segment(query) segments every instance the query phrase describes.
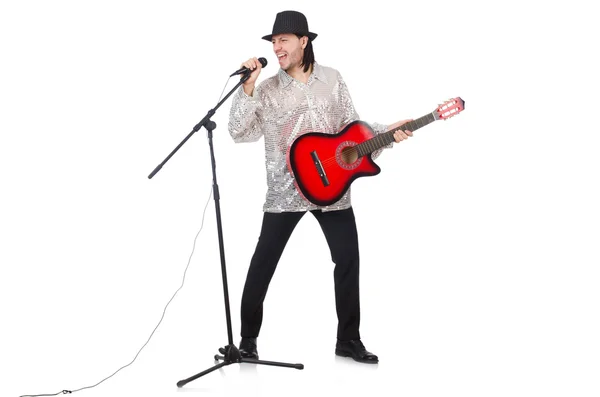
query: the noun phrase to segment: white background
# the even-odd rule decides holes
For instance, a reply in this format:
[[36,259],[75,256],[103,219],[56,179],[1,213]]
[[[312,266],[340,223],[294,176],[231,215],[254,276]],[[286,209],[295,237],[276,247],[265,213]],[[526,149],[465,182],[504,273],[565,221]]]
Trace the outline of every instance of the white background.
[[[476,2],[451,1],[388,2],[371,1],[353,4],[318,1],[205,2],[195,1],[3,1],[0,10],[0,204],[1,392],[2,396],[59,392],[93,385],[131,361],[150,336],[182,280],[207,201],[206,217],[182,288],[172,301],[162,322],[134,363],[98,386],[74,393],[81,396],[163,396],[192,391],[199,395],[307,396],[312,395],[493,396],[599,396],[600,359],[599,225],[597,93],[599,64],[595,59],[599,31],[591,9],[577,2]],[[326,243],[315,219],[306,215],[291,238],[267,295],[259,352],[262,359],[305,364],[305,370],[234,364],[177,388],[175,383],[214,365],[212,357],[227,340],[214,200],[209,199],[212,177],[205,129],[197,132],[152,180],[147,177],[218,101],[229,74],[251,55],[269,59],[260,80],[278,71],[271,45],[259,37],[270,33],[276,12],[287,9],[303,10],[318,37],[314,44],[317,61],[343,73],[362,120],[384,123],[425,115],[446,99],[460,95],[467,107],[456,118],[431,124],[378,158],[382,174],[354,182],[353,197],[361,247],[362,336],[367,348],[380,356],[379,366],[367,366],[333,356],[336,324],[331,263]],[[246,271],[258,237],[265,191],[263,143],[234,144],[227,131],[230,99],[216,113],[215,149],[235,345],[239,344],[239,303]]]

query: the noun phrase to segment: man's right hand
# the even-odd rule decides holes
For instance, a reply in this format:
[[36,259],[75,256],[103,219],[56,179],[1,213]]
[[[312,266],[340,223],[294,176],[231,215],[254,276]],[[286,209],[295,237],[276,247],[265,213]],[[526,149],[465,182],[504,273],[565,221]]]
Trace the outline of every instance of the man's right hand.
[[243,83],[243,87],[244,91],[247,95],[251,96],[253,92],[255,87],[255,83],[260,73],[262,68],[262,64],[258,60],[256,57],[249,59],[240,65],[251,70],[252,70],[249,78]]

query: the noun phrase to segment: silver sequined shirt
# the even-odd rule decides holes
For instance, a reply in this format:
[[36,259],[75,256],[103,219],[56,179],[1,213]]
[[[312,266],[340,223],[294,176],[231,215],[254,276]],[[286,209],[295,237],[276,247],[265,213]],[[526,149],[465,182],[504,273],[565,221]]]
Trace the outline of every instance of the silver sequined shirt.
[[[306,84],[294,79],[280,68],[278,73],[257,85],[252,96],[248,96],[241,86],[233,96],[228,129],[235,142],[254,142],[264,136],[267,185],[266,199],[263,208],[264,212],[304,211],[318,209],[325,211],[345,209],[351,207],[351,187],[340,200],[330,206],[317,206],[307,200],[298,192],[287,166],[287,152],[294,139],[307,132],[337,133],[349,122],[359,119],[347,87],[339,72],[332,68],[315,63],[313,70]],[[387,125],[369,123],[375,133],[378,134],[387,131]],[[380,155],[382,148],[372,154],[373,159]]]

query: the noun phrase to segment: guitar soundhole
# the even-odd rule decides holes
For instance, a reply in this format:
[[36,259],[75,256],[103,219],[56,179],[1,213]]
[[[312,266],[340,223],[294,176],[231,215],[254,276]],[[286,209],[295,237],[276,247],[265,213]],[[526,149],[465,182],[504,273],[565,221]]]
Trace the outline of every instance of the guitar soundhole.
[[341,156],[342,160],[345,164],[350,165],[355,162],[358,158],[357,151],[354,147],[345,147],[341,152]]
[[355,147],[357,144],[351,141],[346,141],[339,145],[336,151],[336,159],[339,166],[343,168],[348,170],[352,170],[359,166],[363,159],[358,157],[357,149]]

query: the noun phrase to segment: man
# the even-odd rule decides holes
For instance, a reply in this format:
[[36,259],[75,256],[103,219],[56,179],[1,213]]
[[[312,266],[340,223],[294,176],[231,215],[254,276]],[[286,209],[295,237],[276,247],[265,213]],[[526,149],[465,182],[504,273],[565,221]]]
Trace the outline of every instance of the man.
[[[335,354],[366,363],[377,363],[379,358],[364,347],[359,332],[360,314],[359,291],[359,256],[357,230],[349,190],[339,201],[329,206],[319,207],[304,199],[296,189],[293,178],[287,167],[286,157],[288,149],[295,138],[307,132],[338,133],[347,123],[359,119],[346,86],[338,71],[318,64],[315,60],[312,43],[318,35],[309,31],[306,17],[302,13],[294,11],[283,11],[276,15],[272,33],[261,38],[271,42],[280,67],[278,73],[255,86],[262,67],[256,57],[241,63],[252,72],[250,76],[233,96],[228,129],[235,142],[253,142],[264,136],[268,191],[263,209],[264,213],[262,226],[256,249],[249,266],[241,303],[241,342],[239,348],[243,357],[258,358],[257,339],[263,318],[263,304],[269,284],[285,246],[295,227],[306,212],[310,212],[318,221],[326,238],[335,267],[334,272],[335,299],[338,324]],[[370,124],[375,133],[382,133],[410,120],[402,120],[388,127],[377,123]],[[412,136],[411,131],[399,131],[394,134],[395,143]],[[379,149],[372,157],[377,157],[383,149]]]

